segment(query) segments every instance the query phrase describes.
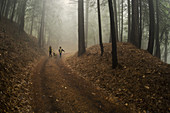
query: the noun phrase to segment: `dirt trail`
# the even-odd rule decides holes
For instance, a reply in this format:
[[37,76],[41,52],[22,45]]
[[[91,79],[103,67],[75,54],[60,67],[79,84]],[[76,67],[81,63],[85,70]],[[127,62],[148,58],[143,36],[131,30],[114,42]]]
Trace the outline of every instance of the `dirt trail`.
[[105,99],[106,97],[105,93],[96,88],[94,85],[73,73],[66,67],[65,66],[63,62],[60,58],[51,58],[45,57],[40,60],[34,71],[32,76],[33,88],[33,108],[35,113],[64,113],[62,112],[69,113],[73,112],[78,113],[78,112],[99,113],[125,113],[130,111],[126,111],[124,107],[121,107],[113,104],[109,102]]

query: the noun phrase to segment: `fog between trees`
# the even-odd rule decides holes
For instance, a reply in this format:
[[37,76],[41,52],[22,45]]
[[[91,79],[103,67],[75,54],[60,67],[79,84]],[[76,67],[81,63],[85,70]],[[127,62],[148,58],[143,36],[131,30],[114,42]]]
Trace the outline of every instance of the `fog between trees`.
[[[6,17],[19,24],[21,30],[25,30],[29,34],[34,36],[42,40],[38,40],[41,47],[45,47],[45,45],[52,45],[55,51],[61,45],[67,52],[72,51],[76,52],[78,49],[78,4],[77,0],[26,0],[0,0],[1,6],[1,17]],[[169,43],[170,19],[169,15],[170,9],[170,0],[158,0],[158,4],[155,0],[153,2],[154,13],[155,19],[155,27],[154,25],[155,33],[155,42],[154,46],[153,55],[155,55],[156,45],[156,36],[159,35],[159,40],[160,46],[161,60],[169,62],[170,57],[169,52],[170,48]],[[84,22],[85,38],[86,46],[89,47],[96,44],[99,44],[99,36],[98,19],[97,0],[84,0]],[[131,0],[123,0],[117,1],[113,0],[113,6],[115,14],[115,20],[117,27],[116,27],[118,39],[119,41],[126,42],[128,41],[128,23],[130,22],[130,27],[132,24],[132,9],[133,5]],[[139,27],[141,25],[141,36],[142,34],[141,47],[143,49],[148,49],[149,27],[150,22],[149,17],[149,4],[148,0],[138,0]],[[108,4],[108,0],[100,0],[101,18],[102,35],[103,43],[108,43],[110,40],[110,18]],[[159,34],[157,30],[157,21],[158,23],[157,14],[156,16],[158,10],[159,14]],[[127,19],[130,13],[130,21]],[[130,12],[128,15],[128,8],[130,8]],[[157,3],[159,8],[157,11]]]

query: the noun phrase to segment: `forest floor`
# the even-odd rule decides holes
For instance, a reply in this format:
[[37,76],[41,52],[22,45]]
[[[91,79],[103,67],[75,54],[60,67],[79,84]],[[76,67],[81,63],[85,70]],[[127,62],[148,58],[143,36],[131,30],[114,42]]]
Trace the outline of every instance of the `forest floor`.
[[87,49],[86,53],[80,57],[77,57],[77,54],[69,56],[66,60],[67,67],[68,67],[78,74],[78,75],[91,82],[105,91],[113,97],[118,98],[120,102],[131,109],[132,111],[146,113],[146,112],[153,113],[170,113],[170,65],[164,63],[144,50],[138,49],[130,43],[118,43],[117,46],[118,57],[118,61],[119,65],[116,69],[112,69],[111,44],[104,44],[104,49],[105,51],[102,57],[100,54],[100,49],[99,45],[97,46],[93,46]]
[[38,47],[37,41],[35,37],[30,36],[24,32],[19,32],[19,28],[17,24],[13,23],[9,20],[3,18],[0,23],[0,113],[7,113],[5,112],[14,113],[23,112],[23,113],[32,111],[31,102],[30,91],[31,87],[30,80],[30,73],[32,70],[34,63],[37,62],[39,57],[46,54]]
[[[32,89],[33,101],[33,109],[35,113],[53,113],[57,112],[62,113],[76,113],[80,112],[87,113],[100,113],[104,112],[109,113],[127,113],[128,109],[123,105],[119,104],[119,102],[115,99],[109,96],[108,94],[96,87],[91,83],[73,72],[67,67],[65,66],[63,61],[62,58],[54,57],[43,57],[37,65],[32,74],[32,85],[33,91]],[[112,101],[107,101],[110,100]]]
[[104,48],[105,52],[101,58],[100,53],[100,46],[93,46],[87,49],[86,53],[80,57],[77,57],[77,54],[72,55],[72,53],[64,54],[62,59],[55,57],[50,58],[38,47],[36,38],[28,35],[24,32],[19,33],[18,25],[16,23],[12,23],[8,20],[3,19],[0,24],[0,26],[4,28],[6,32],[4,33],[0,27],[0,103],[0,112],[24,112],[43,112],[47,113],[62,112],[90,112],[94,113],[99,112],[111,112],[120,113],[124,112],[151,113],[170,113],[170,65],[164,63],[157,58],[150,55],[147,51],[141,50],[128,43],[118,43],[118,60],[119,64],[116,69],[112,69],[111,48],[111,44],[104,44]]

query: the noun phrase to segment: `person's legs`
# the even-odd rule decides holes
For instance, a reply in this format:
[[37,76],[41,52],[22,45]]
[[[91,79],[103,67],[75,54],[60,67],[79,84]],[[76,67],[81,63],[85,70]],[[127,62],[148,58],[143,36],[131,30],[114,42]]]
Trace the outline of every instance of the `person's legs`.
[[52,56],[52,52],[50,50],[49,55],[51,58]]

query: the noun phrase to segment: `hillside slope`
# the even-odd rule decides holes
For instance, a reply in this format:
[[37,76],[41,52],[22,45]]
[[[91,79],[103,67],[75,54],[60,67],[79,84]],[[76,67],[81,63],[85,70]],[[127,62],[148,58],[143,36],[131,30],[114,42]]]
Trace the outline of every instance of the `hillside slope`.
[[132,45],[128,43],[118,43],[118,58],[119,66],[115,69],[111,69],[112,63],[111,64],[112,59],[111,54],[111,44],[104,44],[104,49],[105,51],[102,57],[100,55],[100,46],[95,46],[88,48],[86,53],[82,57],[77,57],[77,54],[66,59],[67,65],[80,75],[86,79],[94,83],[101,88],[120,100],[123,104],[137,112],[141,112],[146,113],[144,112],[157,113],[168,113],[170,110],[169,106],[170,104],[170,83],[169,85],[170,79],[170,65],[166,64],[162,62],[157,58],[152,56],[146,51],[138,49]]
[[[29,76],[29,72],[31,69],[33,65],[33,63],[43,52],[38,48],[36,39],[33,37],[28,36],[25,32],[19,33],[18,27],[16,23],[12,23],[8,20],[4,19],[0,22],[0,74],[0,103],[1,107],[0,108],[0,112],[28,112],[31,110],[29,94],[29,87],[30,85],[29,80],[30,80]],[[4,35],[4,31],[5,29],[5,33]]]

